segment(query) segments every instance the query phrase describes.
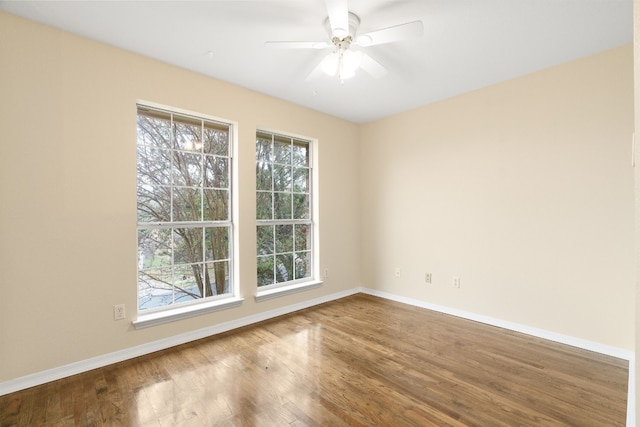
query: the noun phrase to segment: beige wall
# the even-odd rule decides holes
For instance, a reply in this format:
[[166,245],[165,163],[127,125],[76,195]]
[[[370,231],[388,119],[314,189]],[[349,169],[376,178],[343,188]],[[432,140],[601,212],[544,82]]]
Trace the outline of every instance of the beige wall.
[[[631,137],[633,129],[632,46],[629,45],[365,125],[361,130],[362,285],[434,304],[628,350],[634,350],[634,218],[633,171],[630,165]],[[451,277],[460,276],[461,289],[452,288]],[[424,281],[425,272],[432,272],[434,283],[428,286]],[[394,267],[401,267],[401,278],[394,278]]]
[[[5,14],[0,12],[0,287],[0,382],[265,311],[332,294],[359,286],[358,218],[358,126],[275,99]],[[136,331],[129,322],[113,321],[113,304],[126,303],[130,320],[136,308],[136,216],[135,115],[138,98],[236,121],[239,125],[239,185],[240,293],[246,298],[242,307]],[[286,131],[319,139],[319,161],[332,167],[320,172],[321,266],[330,268],[330,276],[321,288],[255,304],[255,127]]]

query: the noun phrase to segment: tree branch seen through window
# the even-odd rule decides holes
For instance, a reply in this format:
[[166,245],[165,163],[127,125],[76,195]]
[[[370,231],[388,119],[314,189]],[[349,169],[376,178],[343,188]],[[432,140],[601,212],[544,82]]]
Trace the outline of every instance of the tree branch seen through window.
[[140,105],[138,109],[137,128],[137,182],[138,238],[138,309],[143,311],[231,293],[230,267],[231,259],[231,188],[230,125],[192,116],[184,115]]

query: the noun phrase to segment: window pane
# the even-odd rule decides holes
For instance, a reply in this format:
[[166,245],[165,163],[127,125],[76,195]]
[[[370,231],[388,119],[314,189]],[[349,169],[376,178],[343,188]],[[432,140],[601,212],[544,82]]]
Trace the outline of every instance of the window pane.
[[276,136],[274,142],[274,162],[284,164],[291,164],[291,139],[286,137]]
[[204,153],[213,154],[221,156],[229,156],[229,133],[230,132],[213,128],[214,125],[205,121],[204,136]]
[[310,224],[295,224],[295,251],[305,251],[311,249],[311,244],[310,240],[309,235]]
[[274,219],[291,219],[292,215],[291,210],[291,194],[283,193],[274,193]]
[[257,260],[257,282],[258,286],[263,286],[270,285],[275,283],[274,276],[274,256],[259,256]]
[[257,219],[262,220],[268,219],[272,219],[272,206],[273,204],[272,193],[258,192],[256,195],[256,207]]
[[294,280],[293,267],[293,254],[283,254],[279,255],[276,255],[276,282],[280,283],[289,281]]
[[179,150],[192,151],[199,151],[202,149],[201,132],[201,120],[174,116],[174,126],[175,142],[174,147]]
[[206,263],[206,274],[205,281],[208,285],[205,289],[207,296],[221,295],[230,292],[229,271],[229,261],[222,261],[220,262]]
[[185,302],[202,297],[202,289],[198,285],[202,286],[202,264],[196,264],[192,265],[178,265],[174,267],[175,302]]
[[137,178],[138,182],[137,195],[138,222],[152,222],[169,221],[170,217],[170,196],[171,172],[170,152],[166,150],[160,150],[149,147],[139,145],[137,149]]
[[272,145],[270,136],[262,136],[258,134],[256,145],[256,158],[257,162],[265,162],[269,163],[273,161],[273,156]]
[[205,200],[205,204],[204,221],[225,221],[230,219],[229,206],[229,190],[218,190],[204,189],[203,193]]
[[146,223],[147,222],[166,222],[170,221],[171,205],[171,187],[142,185],[138,186],[137,197],[137,214],[138,222]]
[[309,219],[310,215],[309,198],[307,194],[294,194],[293,199],[294,207],[293,205],[294,213],[294,219]]
[[292,162],[294,166],[309,166],[309,145],[307,142],[299,141],[294,140],[292,148]]
[[139,111],[137,122],[137,134],[138,144],[153,146],[159,148],[171,148],[171,120],[169,114],[162,114],[163,117],[154,117],[151,112],[147,112]]
[[173,252],[174,264],[197,263],[203,261],[202,244],[202,238],[203,228],[175,228],[173,236]]
[[306,278],[310,277],[311,273],[310,262],[310,252],[303,252],[301,253],[295,253],[295,279],[299,279]]
[[293,251],[293,225],[277,225],[275,228],[276,234],[275,247],[276,253],[291,252]]
[[201,212],[201,201],[200,190],[197,188],[188,188],[174,187],[173,192],[173,221],[199,221]]
[[266,255],[274,253],[274,226],[270,225],[266,226],[257,226],[257,255]]
[[214,188],[229,188],[229,159],[220,157],[208,156],[204,156],[205,164],[204,187]]
[[151,147],[142,145],[138,145],[137,150],[137,173],[139,185],[171,185],[171,151],[158,149]]
[[292,185],[291,166],[275,165],[273,167],[273,180],[274,190],[277,191],[292,192]]
[[171,238],[171,229],[143,229],[138,231],[138,269],[145,269],[165,267],[170,267],[172,263]]
[[202,177],[202,157],[200,154],[174,151],[173,158],[173,185],[182,186],[200,186]]
[[256,167],[256,190],[261,191],[259,190],[272,191],[272,164],[265,162],[257,162]]
[[141,310],[159,307],[169,305],[173,303],[173,277],[172,268],[160,268],[145,270],[140,270],[138,274],[138,308]]
[[227,227],[212,227],[208,228],[205,228],[205,260],[210,261],[225,260],[230,258],[229,251],[229,235],[230,229]]
[[294,168],[294,182],[293,191],[295,192],[304,193],[308,192],[309,186],[309,169],[305,168]]

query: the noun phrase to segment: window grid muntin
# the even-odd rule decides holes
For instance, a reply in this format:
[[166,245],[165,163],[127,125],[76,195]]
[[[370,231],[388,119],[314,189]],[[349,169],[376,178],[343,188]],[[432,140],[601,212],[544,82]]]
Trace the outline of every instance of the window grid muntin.
[[[169,185],[161,185],[157,187],[169,189],[169,221],[138,221],[138,235],[141,230],[164,229],[172,229],[171,236],[171,303],[142,310],[147,313],[169,309],[178,304],[181,306],[195,304],[214,299],[226,298],[233,293],[233,255],[232,192],[233,161],[232,156],[233,126],[229,123],[220,122],[215,120],[138,104],[138,116],[143,115],[162,120],[169,120],[169,145],[160,146],[143,138],[141,146],[169,153],[171,171]],[[180,267],[200,266],[203,281],[207,276],[204,270],[217,263],[225,263],[225,292],[217,295],[206,295],[206,287],[217,284],[215,280],[202,288],[204,294],[192,300],[176,302],[177,288],[174,278],[176,269]],[[198,229],[202,230],[200,247],[201,259],[191,263],[175,263],[175,229]],[[199,187],[175,185],[175,153],[195,153],[199,154],[200,166]],[[176,188],[183,189],[197,189],[200,197],[199,220],[193,221],[177,221],[174,212]],[[180,149],[177,145],[176,128],[176,117],[191,121],[190,125],[198,122],[199,130],[200,146],[197,151]],[[226,192],[226,220],[204,220],[206,208],[204,190],[220,190]],[[227,257],[207,261],[206,240],[206,229],[225,228],[227,232],[226,251]],[[208,156],[213,159],[226,159],[225,187],[205,186],[205,162]],[[226,132],[226,155],[215,152],[213,147],[217,143],[205,139],[205,130]],[[143,269],[139,258],[138,263],[138,308],[140,311],[140,273],[150,269]],[[210,152],[204,152],[207,142],[210,146]],[[138,128],[137,144],[140,145],[140,132]],[[141,250],[138,242],[139,254]]]

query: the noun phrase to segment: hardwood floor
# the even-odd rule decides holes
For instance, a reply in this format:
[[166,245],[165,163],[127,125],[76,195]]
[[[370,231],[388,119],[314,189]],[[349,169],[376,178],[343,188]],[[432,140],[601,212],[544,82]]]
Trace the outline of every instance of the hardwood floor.
[[0,397],[0,426],[9,426],[343,426],[555,426],[621,426],[625,425],[628,370],[626,361],[363,294],[359,294],[220,335]]

